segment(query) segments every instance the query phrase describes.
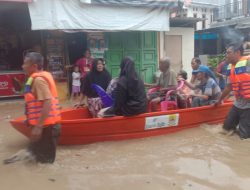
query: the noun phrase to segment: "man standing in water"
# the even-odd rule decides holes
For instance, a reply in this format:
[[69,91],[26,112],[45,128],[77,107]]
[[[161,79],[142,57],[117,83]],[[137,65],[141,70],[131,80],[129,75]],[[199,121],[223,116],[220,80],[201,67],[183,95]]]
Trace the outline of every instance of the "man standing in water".
[[236,130],[237,125],[239,124],[239,135],[241,139],[250,138],[250,87],[249,89],[250,83],[250,61],[249,56],[243,56],[244,49],[242,44],[230,44],[227,49],[226,54],[226,60],[229,64],[227,70],[228,79],[227,84],[219,100],[215,105],[221,104],[222,100],[233,90],[235,99],[234,104],[224,122],[223,127],[225,133],[229,133]]
[[27,54],[24,59],[24,63],[22,67],[27,76],[29,77],[25,86],[25,92],[24,96],[26,105],[25,106],[26,110],[25,111],[27,119],[27,124],[31,129],[31,142],[28,148],[25,152],[25,156],[17,154],[3,161],[6,164],[25,159],[30,156],[34,157],[37,162],[44,163],[53,163],[55,159],[56,153],[56,141],[59,136],[60,132],[60,125],[61,115],[60,110],[55,83],[51,74],[43,70],[44,57],[39,53],[33,52]]

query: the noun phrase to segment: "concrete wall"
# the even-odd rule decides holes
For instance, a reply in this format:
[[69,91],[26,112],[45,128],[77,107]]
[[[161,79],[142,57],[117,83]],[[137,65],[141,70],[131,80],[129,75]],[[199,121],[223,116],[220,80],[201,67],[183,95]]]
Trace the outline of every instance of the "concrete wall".
[[197,18],[202,18],[203,13],[204,14],[206,15],[205,28],[202,28],[202,21],[198,22],[196,25],[196,30],[201,30],[206,28],[206,29],[210,27],[210,26],[213,21],[213,10],[211,6],[201,5],[190,5],[187,9],[187,17],[194,17],[194,14],[198,15],[197,16]]
[[166,56],[170,57],[170,58],[175,55],[169,55],[168,52],[165,51],[164,47],[165,39],[165,35],[181,35],[182,37],[182,62],[183,68],[188,74],[188,76],[190,79],[192,70],[191,65],[191,60],[194,56],[194,29],[192,28],[170,27],[170,31],[166,32],[160,32],[159,37],[159,58]]

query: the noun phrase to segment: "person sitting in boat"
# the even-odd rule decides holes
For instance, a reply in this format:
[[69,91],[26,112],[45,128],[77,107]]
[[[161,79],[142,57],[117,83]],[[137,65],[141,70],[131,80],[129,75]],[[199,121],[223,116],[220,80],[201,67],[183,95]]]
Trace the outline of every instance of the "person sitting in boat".
[[193,57],[195,58],[192,58],[191,62],[192,72],[192,76],[190,82],[190,83],[195,85],[199,84],[199,81],[197,77],[197,72],[196,72],[200,65],[201,65],[201,60],[197,57]]
[[157,104],[165,99],[166,92],[169,90],[175,89],[177,86],[177,76],[175,72],[170,68],[170,59],[166,57],[162,59],[161,58],[159,64],[159,68],[161,72],[160,77],[157,83],[153,84],[149,84],[145,83],[145,86],[148,87],[152,88],[159,87],[159,90],[156,91],[152,93],[148,93],[147,96],[148,101],[151,101],[152,109],[154,111],[156,110]]
[[[191,89],[185,84],[183,84],[183,85],[177,92],[178,107],[180,108],[184,108],[191,107],[191,101],[190,97]],[[187,80],[187,76],[188,76],[186,71],[182,70],[178,73],[177,78],[178,82],[180,80]]]
[[121,72],[120,70],[120,75],[117,82],[117,86],[114,91],[115,91],[115,95],[114,104],[110,107],[102,109],[98,114],[98,117],[105,117],[119,115],[127,116],[131,116],[139,114],[144,113],[147,111],[147,100],[144,86],[143,82],[140,78],[135,69],[135,64],[132,58],[128,57],[125,57],[122,61],[120,66]]
[[190,95],[193,96],[192,101],[192,107],[198,107],[208,105],[210,105],[214,103],[218,100],[221,95],[221,90],[218,84],[217,83],[214,75],[208,67],[204,65],[200,65],[198,69],[195,71],[193,72],[197,72],[197,78],[200,82],[200,84],[196,85],[194,85],[186,81],[184,83],[190,88],[194,90],[196,89],[200,89],[201,90],[201,94],[194,94]]
[[[194,57],[193,59],[192,57],[191,64],[192,70],[192,74],[191,78],[190,83],[194,85],[198,85],[200,82],[197,77],[197,73],[196,71],[202,63],[201,62],[200,58],[196,57]],[[197,90],[192,91],[192,93],[197,94],[201,94],[201,93],[200,89],[195,89]]]
[[[90,72],[87,74],[84,80],[83,89],[82,93],[86,95],[87,96],[88,108],[91,113],[93,117],[97,117],[97,113],[99,112],[102,107],[102,103],[101,100],[96,92],[92,87],[91,85],[94,84],[98,85],[104,89],[105,90],[106,90],[111,80],[111,76],[109,72],[105,69],[104,60],[100,58],[96,59],[95,59]],[[81,99],[80,102],[82,101]]]

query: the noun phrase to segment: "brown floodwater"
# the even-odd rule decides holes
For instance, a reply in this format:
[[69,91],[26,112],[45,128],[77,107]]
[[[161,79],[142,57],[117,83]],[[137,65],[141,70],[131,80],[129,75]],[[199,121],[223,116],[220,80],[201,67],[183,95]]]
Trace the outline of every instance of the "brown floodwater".
[[[106,142],[77,146],[58,146],[56,162],[53,165],[22,162],[6,165],[0,164],[0,190],[119,190],[134,190],[138,189],[149,190],[250,190],[250,140],[241,140],[235,135],[230,137],[219,134],[220,125],[204,125],[199,127],[182,131],[177,133],[156,137],[115,142]],[[25,147],[28,142],[26,138],[11,127],[9,123],[10,119],[22,115],[23,111],[23,105],[22,101],[13,101],[10,103],[0,102],[0,161]]]

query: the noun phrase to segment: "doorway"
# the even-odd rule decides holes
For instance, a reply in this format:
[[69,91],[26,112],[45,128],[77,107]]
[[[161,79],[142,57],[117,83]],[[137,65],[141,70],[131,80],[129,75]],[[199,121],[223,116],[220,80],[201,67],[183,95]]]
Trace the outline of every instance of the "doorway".
[[182,68],[182,36],[180,35],[166,35],[165,38],[165,43],[164,41],[165,47],[165,53],[171,60],[171,67],[174,71],[178,73]]

